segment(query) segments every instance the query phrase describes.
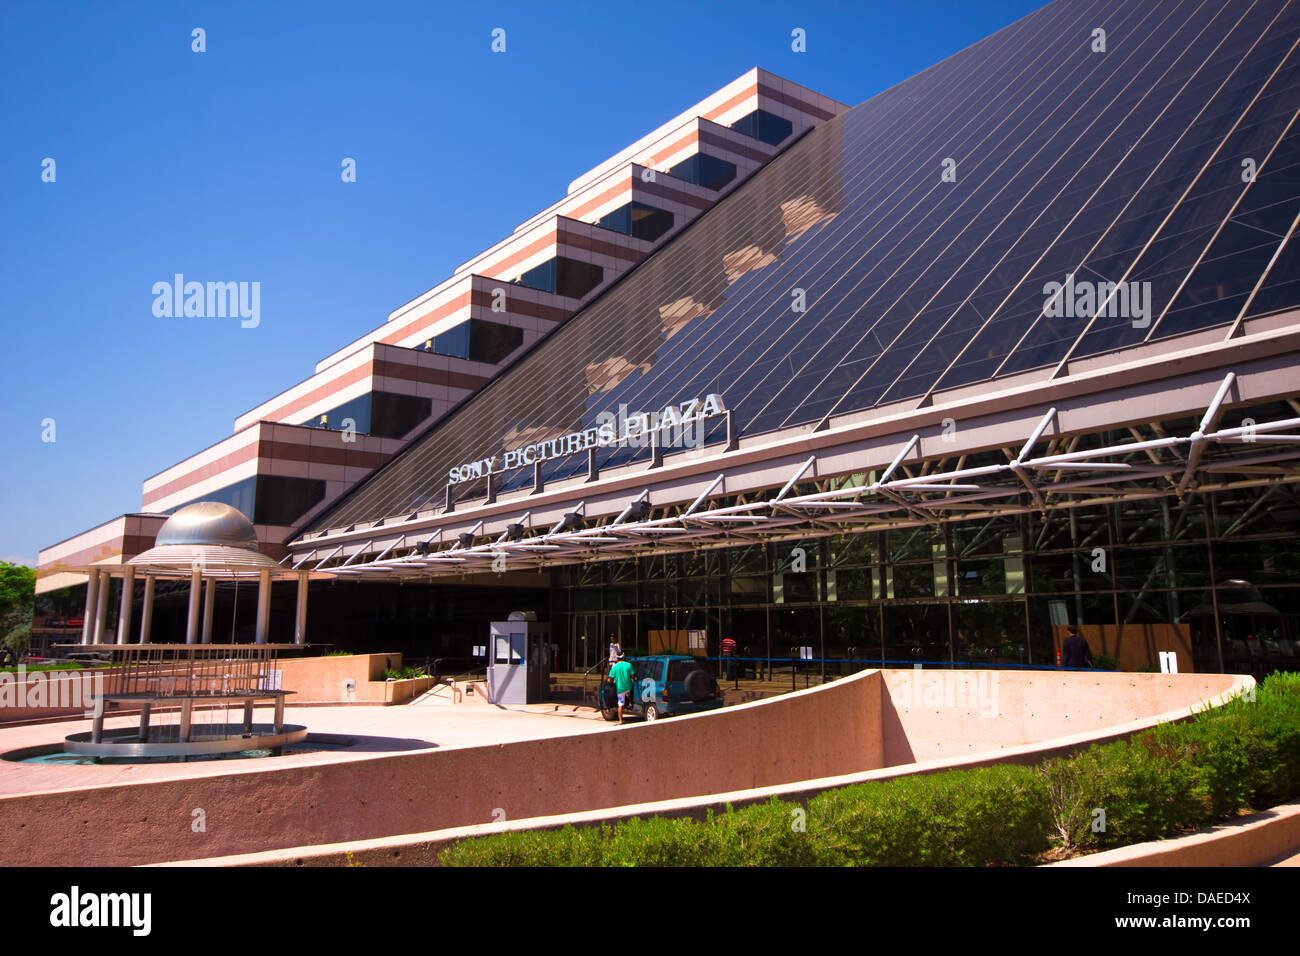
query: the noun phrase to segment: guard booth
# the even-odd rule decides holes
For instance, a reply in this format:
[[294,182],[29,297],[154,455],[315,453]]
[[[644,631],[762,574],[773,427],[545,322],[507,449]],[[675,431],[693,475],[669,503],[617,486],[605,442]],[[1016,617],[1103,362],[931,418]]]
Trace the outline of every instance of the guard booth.
[[553,656],[549,624],[537,622],[534,612],[512,612],[507,621],[491,623],[487,675],[488,694],[490,703],[505,705],[543,702],[548,697]]

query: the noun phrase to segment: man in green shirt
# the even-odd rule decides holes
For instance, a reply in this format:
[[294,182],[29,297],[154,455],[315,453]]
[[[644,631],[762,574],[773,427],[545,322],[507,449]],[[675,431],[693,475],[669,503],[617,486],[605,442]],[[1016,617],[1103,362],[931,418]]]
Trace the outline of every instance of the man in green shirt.
[[632,665],[624,658],[620,656],[617,662],[610,668],[608,678],[614,682],[617,695],[618,719],[621,725],[623,719],[623,713],[625,705],[630,704],[634,675]]

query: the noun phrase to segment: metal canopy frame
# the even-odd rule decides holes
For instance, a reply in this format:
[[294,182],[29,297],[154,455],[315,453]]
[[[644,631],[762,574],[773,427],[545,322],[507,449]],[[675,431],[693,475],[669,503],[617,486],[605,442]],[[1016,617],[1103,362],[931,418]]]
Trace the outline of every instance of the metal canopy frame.
[[[659,509],[677,511],[653,518],[649,487],[641,491],[612,520],[587,528],[569,529],[565,520],[542,532],[512,536],[508,530],[486,543],[421,553],[414,548],[401,557],[387,557],[400,546],[392,543],[371,562],[355,560],[374,545],[369,540],[336,567],[323,566],[342,551],[341,544],[314,565],[314,569],[344,578],[427,579],[478,572],[545,569],[549,567],[868,530],[922,526],[1037,511],[1042,513],[1105,502],[1173,496],[1183,501],[1187,493],[1300,481],[1300,433],[1300,417],[1224,429],[1216,427],[1236,375],[1228,372],[1196,427],[1189,435],[1167,435],[1158,423],[1150,426],[1157,438],[1079,450],[1082,435],[1052,436],[1046,454],[1030,457],[1056,419],[1057,408],[1048,408],[1016,454],[1006,449],[1007,462],[965,467],[966,452],[949,471],[932,470],[950,459],[915,461],[911,474],[906,463],[920,445],[920,434],[911,435],[877,479],[799,495],[791,493],[817,466],[816,454],[801,463],[775,495],[706,509],[705,504],[726,482],[722,472],[687,506],[666,505]],[[1275,446],[1255,454],[1205,458],[1210,448],[1245,446]],[[511,526],[527,527],[530,512],[511,520]],[[585,506],[580,501],[571,511],[580,514]],[[1053,445],[1066,444],[1066,450],[1051,451]],[[482,520],[470,533],[482,533]]]

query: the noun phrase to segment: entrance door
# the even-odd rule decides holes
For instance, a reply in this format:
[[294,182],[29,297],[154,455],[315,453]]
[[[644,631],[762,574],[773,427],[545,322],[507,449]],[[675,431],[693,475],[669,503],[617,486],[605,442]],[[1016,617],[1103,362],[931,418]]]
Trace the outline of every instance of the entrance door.
[[583,673],[608,655],[603,632],[600,627],[600,615],[593,613],[577,613],[570,616],[569,653],[568,670]]
[[608,612],[602,615],[603,625],[600,635],[600,649],[603,656],[607,657],[609,638],[611,634],[626,654],[631,654],[633,649],[637,646],[638,638],[636,627],[636,614],[632,612]]

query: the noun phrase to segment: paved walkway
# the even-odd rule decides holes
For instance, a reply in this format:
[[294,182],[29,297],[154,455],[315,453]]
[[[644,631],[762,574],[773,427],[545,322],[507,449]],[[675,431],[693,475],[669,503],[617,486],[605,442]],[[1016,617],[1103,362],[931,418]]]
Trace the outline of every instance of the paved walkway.
[[[158,764],[77,765],[29,764],[0,759],[0,796],[118,785],[126,783],[271,771],[285,767],[366,759],[380,754],[446,748],[458,748],[597,732],[617,732],[618,726],[606,722],[588,708],[553,704],[504,709],[483,702],[421,706],[286,707],[285,722],[306,726],[310,733],[344,736],[356,740],[350,748],[241,760],[234,759]],[[61,743],[66,735],[91,730],[89,719],[0,728],[0,753]],[[135,717],[113,717],[105,719],[105,729],[139,726]],[[255,721],[269,723],[273,714],[270,707],[256,709]],[[226,720],[224,710],[196,715],[196,720]],[[177,714],[155,714],[154,723],[177,721]],[[230,721],[241,719],[232,711]]]

